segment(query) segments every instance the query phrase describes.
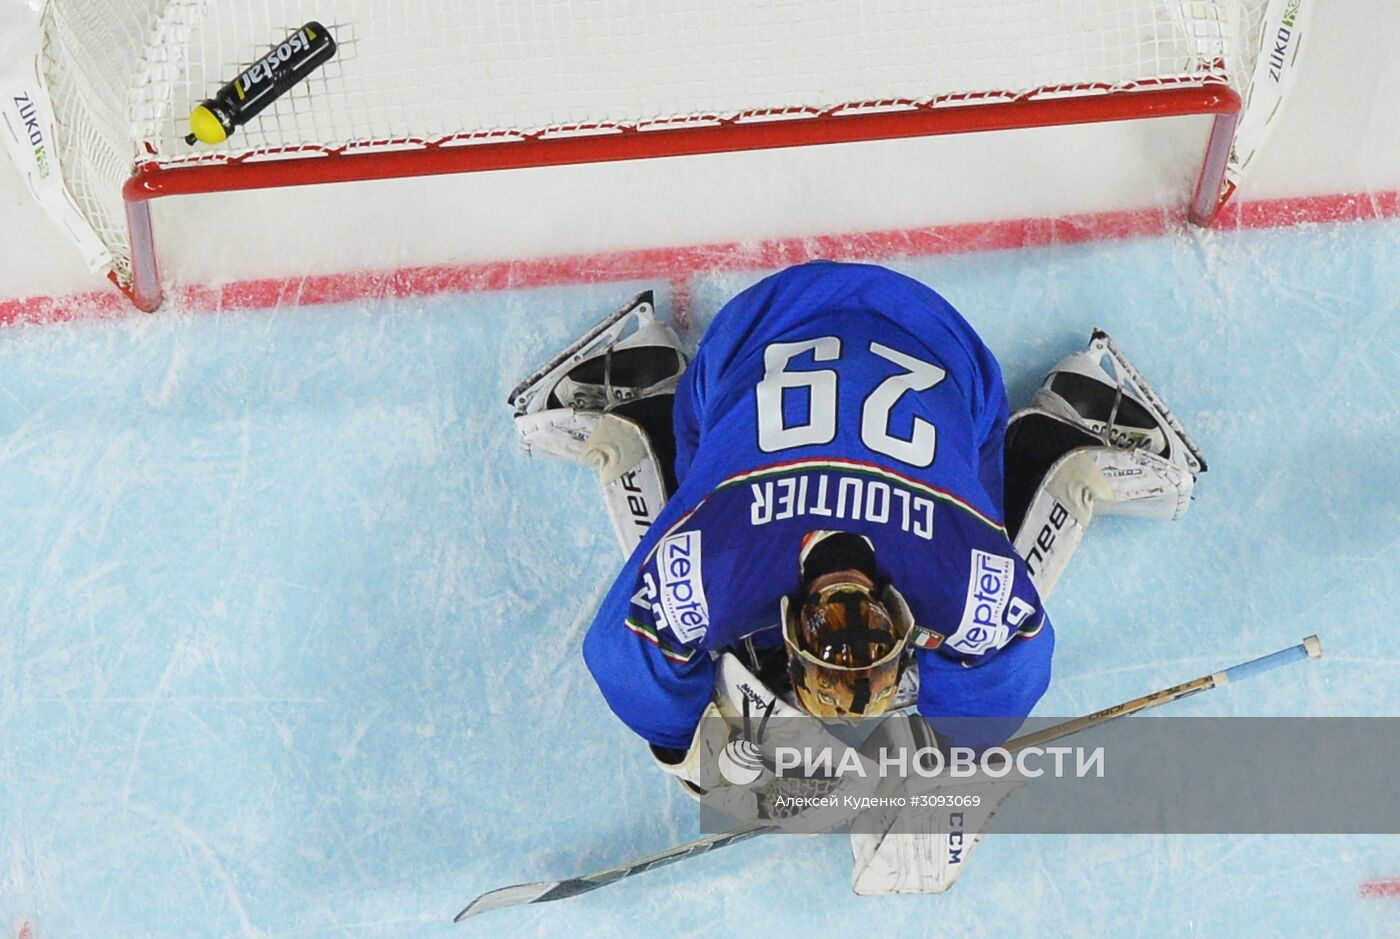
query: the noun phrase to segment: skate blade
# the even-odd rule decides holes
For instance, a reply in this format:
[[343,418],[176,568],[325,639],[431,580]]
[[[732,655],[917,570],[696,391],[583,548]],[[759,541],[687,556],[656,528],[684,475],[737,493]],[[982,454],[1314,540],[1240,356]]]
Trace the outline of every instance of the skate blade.
[[546,380],[568,370],[592,353],[600,338],[606,337],[609,343],[617,337],[607,335],[612,331],[621,332],[619,326],[630,316],[635,314],[645,320],[654,319],[655,311],[653,291],[647,290],[638,294],[617,310],[607,315],[581,337],[518,384],[508,395],[507,402],[513,409],[516,416],[525,414],[537,388],[545,385]]
[[1092,334],[1088,350],[1091,355],[1107,355],[1113,360],[1117,379],[1127,378],[1145,401],[1158,415],[1181,449],[1185,451],[1187,468],[1194,474],[1204,473],[1207,469],[1207,463],[1201,450],[1155,390],[1133,363],[1116,345],[1106,331],[1096,328]]

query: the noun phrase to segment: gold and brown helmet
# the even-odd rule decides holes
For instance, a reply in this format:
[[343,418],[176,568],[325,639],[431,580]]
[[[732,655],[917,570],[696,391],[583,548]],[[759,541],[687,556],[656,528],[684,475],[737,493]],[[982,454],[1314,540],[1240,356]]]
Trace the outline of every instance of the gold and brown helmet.
[[782,600],[783,633],[793,691],[804,709],[818,718],[854,721],[882,714],[893,703],[906,657],[912,622],[905,600],[891,587],[885,587],[878,595],[868,586],[853,580],[827,584],[796,601]]

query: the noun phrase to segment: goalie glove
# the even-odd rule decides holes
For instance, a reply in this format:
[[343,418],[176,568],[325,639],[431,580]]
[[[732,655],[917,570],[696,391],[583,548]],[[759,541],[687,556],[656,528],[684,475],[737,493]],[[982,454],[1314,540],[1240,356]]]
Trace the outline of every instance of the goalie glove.
[[[717,663],[714,699],[707,707],[685,754],[651,749],[662,770],[676,777],[688,794],[736,824],[769,820],[787,830],[811,833],[829,830],[852,817],[851,801],[871,794],[878,779],[878,768],[857,751],[830,734],[819,720],[798,710],[766,686],[733,655],[726,652]],[[803,763],[809,753],[821,761],[822,771],[806,774]]]

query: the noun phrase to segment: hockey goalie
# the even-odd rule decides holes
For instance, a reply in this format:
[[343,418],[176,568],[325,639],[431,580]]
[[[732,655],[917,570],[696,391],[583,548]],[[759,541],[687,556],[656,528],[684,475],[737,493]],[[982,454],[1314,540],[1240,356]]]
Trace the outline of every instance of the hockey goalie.
[[[1103,332],[1054,367],[1028,407],[1011,415],[998,362],[964,318],[936,292],[908,277],[876,266],[814,261],[770,276],[735,297],[719,312],[691,358],[644,293],[595,327],[511,393],[516,424],[526,450],[592,465],[626,560],[584,639],[584,659],[613,712],[647,743],[658,765],[694,796],[719,801],[736,818],[771,818],[775,789],[755,722],[814,725],[838,747],[853,746],[849,725],[876,726],[868,739],[980,750],[1006,741],[1042,696],[1050,679],[1055,634],[1043,605],[1096,513],[1175,519],[1184,512],[1205,461],[1155,392]],[[949,812],[928,811],[914,825],[852,827],[855,891],[865,894],[940,892],[953,884],[979,835],[970,831],[949,851]],[[754,756],[754,773],[725,772],[740,736]]]

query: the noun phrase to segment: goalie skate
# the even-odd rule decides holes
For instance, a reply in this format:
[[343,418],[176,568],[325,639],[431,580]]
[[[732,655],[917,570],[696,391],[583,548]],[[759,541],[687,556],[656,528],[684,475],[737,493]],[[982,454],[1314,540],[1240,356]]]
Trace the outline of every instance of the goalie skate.
[[581,337],[513,389],[508,398],[519,439],[526,453],[564,459],[596,468],[607,512],[625,556],[641,542],[675,484],[673,469],[675,449],[671,428],[671,400],[687,362],[674,331],[656,319],[652,293],[641,293],[596,324]]
[[1030,410],[1040,409],[1086,429],[1109,445],[1124,449],[1143,448],[1185,469],[1194,476],[1206,471],[1205,458],[1184,428],[1142,374],[1103,331],[1096,328],[1085,351],[1072,354],[1059,362],[1034,396]]
[[[507,401],[517,417],[560,408],[604,413],[624,402],[672,391],[686,363],[677,338],[670,327],[656,319],[652,291],[644,291],[610,314],[512,390]],[[614,375],[625,370],[613,363],[629,353],[637,353],[625,366],[626,377]]]

